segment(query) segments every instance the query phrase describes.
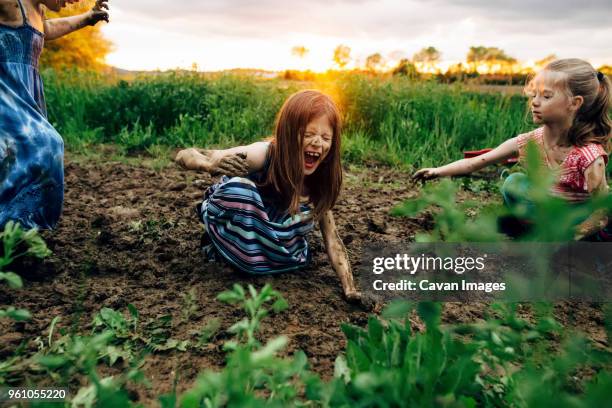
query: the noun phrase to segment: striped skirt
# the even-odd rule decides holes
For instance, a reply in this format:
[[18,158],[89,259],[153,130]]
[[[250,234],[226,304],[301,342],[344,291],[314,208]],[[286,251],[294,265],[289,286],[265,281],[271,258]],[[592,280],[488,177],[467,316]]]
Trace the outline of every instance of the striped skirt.
[[220,257],[232,265],[245,272],[255,274],[279,273],[298,269],[308,264],[310,256],[306,235],[311,232],[314,226],[309,207],[304,205],[298,214],[291,216],[263,200],[255,183],[251,179],[238,177],[230,178],[224,176],[221,182],[210,187],[206,192],[202,204],[198,206],[198,214],[205,226],[208,241],[202,248],[209,259],[216,259]]

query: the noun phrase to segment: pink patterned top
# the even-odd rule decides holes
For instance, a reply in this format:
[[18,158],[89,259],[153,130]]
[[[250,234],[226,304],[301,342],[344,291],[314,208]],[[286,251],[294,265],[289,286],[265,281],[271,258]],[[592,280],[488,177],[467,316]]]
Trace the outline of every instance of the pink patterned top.
[[597,158],[602,157],[607,165],[608,159],[608,155],[604,148],[599,144],[591,143],[584,146],[575,146],[567,155],[563,162],[558,166],[552,164],[545,153],[544,148],[544,128],[541,127],[530,132],[519,135],[517,140],[519,149],[519,161],[524,162],[526,155],[527,144],[531,139],[535,142],[539,149],[543,160],[548,168],[558,173],[557,177],[557,182],[551,187],[551,194],[575,203],[585,201],[591,197],[591,193],[587,190],[587,181],[585,175],[585,171]]

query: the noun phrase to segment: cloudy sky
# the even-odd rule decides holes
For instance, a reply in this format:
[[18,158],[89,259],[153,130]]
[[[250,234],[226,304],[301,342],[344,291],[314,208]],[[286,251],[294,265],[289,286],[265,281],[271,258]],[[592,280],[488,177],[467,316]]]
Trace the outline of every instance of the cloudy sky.
[[[173,0],[110,0],[111,23],[103,28],[103,32],[115,45],[115,51],[107,57],[107,62],[121,68],[137,70],[188,68],[195,62],[199,69],[208,71],[235,68],[257,68],[280,70],[289,68],[323,70],[331,67],[333,50],[340,43],[350,47],[353,64],[361,64],[368,55],[378,52],[391,64],[402,57],[409,57],[423,47],[433,46],[442,52],[443,65],[463,61],[470,46],[479,45],[499,47],[515,58],[528,63],[554,53],[559,57],[578,57],[586,59],[595,65],[612,64],[612,0],[540,0],[536,2],[525,0],[494,1],[489,0]],[[302,59],[292,55],[291,48],[298,45],[308,47],[309,53]]]

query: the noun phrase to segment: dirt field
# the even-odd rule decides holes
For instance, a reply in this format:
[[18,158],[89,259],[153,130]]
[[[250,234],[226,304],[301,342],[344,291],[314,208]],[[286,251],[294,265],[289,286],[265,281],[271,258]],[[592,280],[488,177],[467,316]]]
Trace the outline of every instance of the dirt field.
[[[365,324],[368,313],[343,299],[340,285],[326,257],[318,231],[311,237],[315,260],[309,268],[295,273],[272,276],[256,277],[239,274],[227,267],[204,263],[198,247],[202,227],[195,215],[194,207],[213,180],[207,175],[184,171],[172,166],[157,172],[147,167],[105,162],[85,164],[68,159],[66,165],[66,196],[63,217],[57,231],[44,234],[53,255],[24,276],[25,288],[17,293],[0,288],[0,304],[10,304],[31,310],[34,319],[26,323],[0,322],[0,358],[4,358],[24,340],[28,340],[28,348],[35,352],[34,337],[46,335],[51,320],[56,316],[62,316],[59,326],[65,328],[76,327],[83,333],[90,332],[92,316],[104,306],[124,311],[130,302],[140,311],[142,320],[168,314],[173,316],[173,339],[194,340],[194,334],[213,318],[219,318],[223,330],[243,317],[239,310],[215,300],[215,295],[236,283],[261,285],[268,283],[283,293],[290,305],[288,310],[265,320],[261,339],[285,333],[290,339],[289,352],[300,348],[307,354],[312,368],[327,378],[333,374],[334,358],[345,348],[344,337],[339,327],[342,322]],[[402,200],[417,195],[417,190],[407,182],[409,175],[387,168],[369,167],[347,171],[343,195],[335,211],[340,233],[350,253],[353,265],[359,261],[362,245],[371,241],[393,242],[413,238],[415,233],[431,227],[431,217],[426,215],[413,219],[399,219],[388,216],[389,209]],[[188,388],[201,370],[224,365],[224,355],[220,347],[229,336],[221,331],[204,349],[160,353],[147,356],[143,369],[153,386],[151,390],[140,389],[136,398],[145,403],[170,390],[177,374],[179,392]],[[606,338],[600,306],[583,304],[559,304],[557,308],[558,319],[570,325],[578,327],[596,341],[605,344]],[[448,321],[474,321],[482,318],[482,304],[446,304],[444,318]],[[194,288],[197,308],[189,319],[184,319],[185,301],[183,296]],[[492,200],[495,196],[482,192],[478,199]]]

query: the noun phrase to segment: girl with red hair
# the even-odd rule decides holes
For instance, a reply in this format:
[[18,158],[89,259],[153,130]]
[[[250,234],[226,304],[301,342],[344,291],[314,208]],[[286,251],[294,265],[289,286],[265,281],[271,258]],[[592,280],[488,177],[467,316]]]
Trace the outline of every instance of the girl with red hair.
[[198,207],[198,214],[205,227],[202,247],[209,259],[222,259],[244,272],[255,274],[287,272],[306,266],[312,256],[305,236],[314,229],[314,222],[318,221],[332,266],[338,275],[347,299],[358,300],[362,297],[355,286],[346,250],[338,235],[331,210],[337,201],[342,184],[341,149],[341,118],[338,108],[329,96],[315,90],[304,90],[290,96],[281,109],[277,117],[274,135],[270,140],[224,150],[200,150],[193,148],[180,151],[175,160],[185,168],[204,171],[214,174],[249,174],[245,177],[223,177],[221,182],[209,188],[202,203]]

